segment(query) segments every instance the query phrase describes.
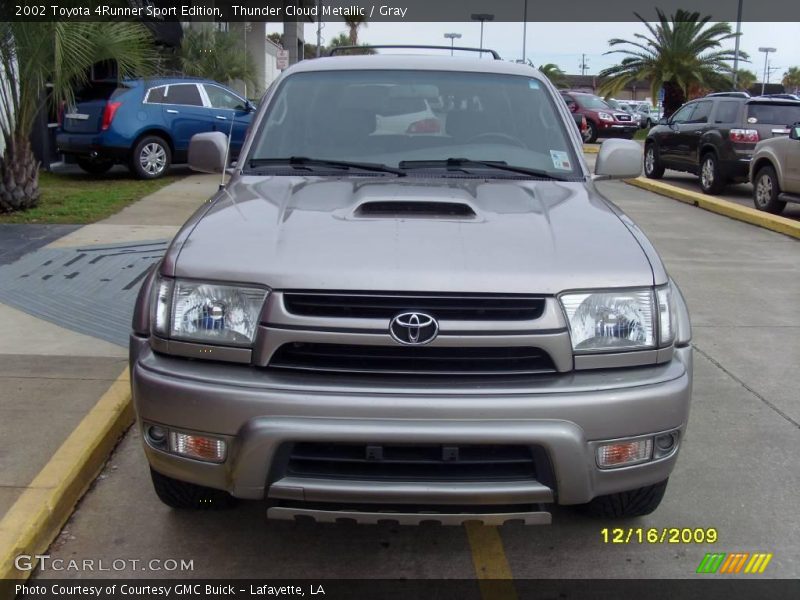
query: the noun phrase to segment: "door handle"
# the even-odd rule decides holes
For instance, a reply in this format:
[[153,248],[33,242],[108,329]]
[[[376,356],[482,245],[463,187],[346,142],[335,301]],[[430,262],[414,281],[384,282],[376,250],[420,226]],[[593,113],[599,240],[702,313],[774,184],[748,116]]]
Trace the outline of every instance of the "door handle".
[[225,121],[226,119],[227,121],[226,117],[220,115],[216,115],[216,119]]
[[179,112],[178,110],[170,109],[166,109],[166,112],[172,114],[178,114]]

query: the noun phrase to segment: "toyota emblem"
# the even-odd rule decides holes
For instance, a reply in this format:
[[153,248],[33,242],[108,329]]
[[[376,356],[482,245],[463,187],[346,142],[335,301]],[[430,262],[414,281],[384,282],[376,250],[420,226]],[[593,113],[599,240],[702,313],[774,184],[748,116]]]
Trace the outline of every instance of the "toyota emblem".
[[438,323],[433,317],[425,313],[407,312],[395,316],[390,322],[389,331],[393,339],[402,344],[407,345],[424,345],[434,340],[438,332]]

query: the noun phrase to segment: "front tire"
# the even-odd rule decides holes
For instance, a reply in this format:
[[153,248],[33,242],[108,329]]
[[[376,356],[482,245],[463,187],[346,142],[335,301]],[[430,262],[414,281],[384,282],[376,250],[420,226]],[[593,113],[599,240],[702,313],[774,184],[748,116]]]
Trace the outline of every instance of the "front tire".
[[786,202],[778,200],[778,196],[780,193],[776,172],[772,166],[764,166],[758,171],[753,184],[753,196],[755,208],[773,214],[781,214],[786,206]]
[[154,489],[159,499],[166,505],[176,509],[213,510],[220,510],[232,507],[235,503],[235,499],[227,492],[177,480],[159,473],[151,468],[150,472]]
[[594,517],[609,518],[620,518],[637,517],[647,515],[655,511],[663,499],[668,483],[668,479],[659,483],[629,491],[598,496],[588,503],[577,507],[582,511]]
[[104,174],[113,167],[114,163],[112,160],[104,159],[99,159],[87,157],[78,157],[76,162],[81,169],[87,173],[95,175]]
[[652,179],[660,179],[664,176],[665,168],[658,156],[654,143],[650,143],[645,147],[644,162],[644,172],[646,177]]
[[592,143],[596,142],[598,135],[597,127],[593,121],[587,119],[587,126],[586,130],[582,134],[584,143]]
[[700,184],[703,192],[710,195],[717,195],[722,191],[726,183],[720,169],[718,160],[716,156],[713,152],[709,152],[701,157],[700,174]]
[[130,169],[138,179],[155,179],[165,175],[171,164],[172,157],[169,145],[164,139],[158,136],[145,136],[136,145],[133,150],[130,160]]

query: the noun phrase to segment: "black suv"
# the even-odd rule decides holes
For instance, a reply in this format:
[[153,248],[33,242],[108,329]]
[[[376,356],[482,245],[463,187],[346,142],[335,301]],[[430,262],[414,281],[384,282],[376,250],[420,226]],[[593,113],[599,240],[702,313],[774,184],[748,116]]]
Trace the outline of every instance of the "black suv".
[[645,142],[644,171],[647,178],[660,179],[666,168],[698,174],[702,190],[708,194],[718,194],[728,182],[747,182],[749,165],[756,143],[761,140],[785,134],[788,125],[800,120],[800,102],[787,99],[768,97],[752,98],[737,94],[713,94],[685,104],[668,119],[662,121],[650,130]]

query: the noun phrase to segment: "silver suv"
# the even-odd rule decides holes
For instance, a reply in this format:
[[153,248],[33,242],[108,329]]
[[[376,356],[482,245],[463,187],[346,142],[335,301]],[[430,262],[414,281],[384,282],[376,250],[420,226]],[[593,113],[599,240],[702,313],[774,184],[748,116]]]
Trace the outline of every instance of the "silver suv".
[[[631,140],[607,140],[599,151],[594,176],[584,162],[580,135],[559,92],[535,68],[498,60],[380,54],[306,60],[286,70],[267,92],[228,183],[186,223],[141,289],[134,317],[130,356],[134,400],[155,490],[162,501],[175,508],[218,508],[238,499],[267,500],[269,518],[333,520],[461,523],[467,521],[549,523],[552,504],[575,505],[603,516],[637,516],[654,511],[663,495],[687,426],[692,384],[691,330],[686,305],[652,245],[635,224],[595,188],[593,179],[639,175],[642,148]],[[221,172],[226,154],[224,133],[195,135],[188,158],[196,171]]]

